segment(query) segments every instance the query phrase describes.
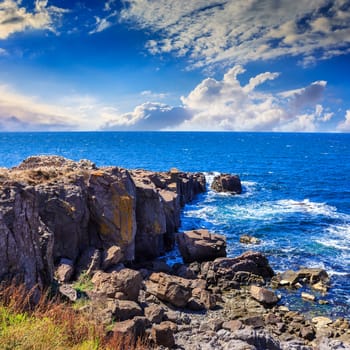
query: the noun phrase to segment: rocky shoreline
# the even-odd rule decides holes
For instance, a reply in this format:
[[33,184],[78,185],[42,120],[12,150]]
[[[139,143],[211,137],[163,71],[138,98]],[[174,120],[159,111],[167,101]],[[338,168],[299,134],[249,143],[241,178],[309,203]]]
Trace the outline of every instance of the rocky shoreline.
[[[276,275],[265,256],[260,253],[249,251],[237,257],[227,259],[225,237],[199,229],[179,234],[181,208],[206,190],[205,176],[200,173],[185,173],[172,168],[169,172],[154,172],[143,170],[128,170],[115,167],[98,168],[88,160],[76,162],[57,156],[36,156],[27,159],[16,168],[0,170],[0,281],[15,279],[24,283],[28,289],[34,289],[34,297],[38,298],[42,290],[51,286],[74,303],[81,302],[80,311],[92,314],[109,328],[111,334],[145,336],[155,348],[202,349],[350,349],[350,332],[348,319],[333,320],[319,316],[308,319],[300,313],[291,311],[280,302],[277,288],[298,288],[305,284],[325,294],[330,285],[326,271],[319,269],[303,269]],[[212,182],[214,190],[241,194],[242,188],[238,177],[223,173]],[[174,247],[175,240],[186,263],[170,266],[158,258]],[[244,237],[241,242],[254,244],[254,237]],[[303,298],[313,303],[313,294],[304,293]]]

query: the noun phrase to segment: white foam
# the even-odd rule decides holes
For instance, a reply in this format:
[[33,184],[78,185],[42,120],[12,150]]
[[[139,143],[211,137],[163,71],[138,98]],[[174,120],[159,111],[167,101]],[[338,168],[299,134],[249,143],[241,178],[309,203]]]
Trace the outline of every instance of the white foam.
[[297,201],[290,199],[280,200],[275,203],[282,207],[282,211],[287,212],[303,212],[312,214],[328,216],[329,217],[333,217],[337,214],[337,210],[335,207],[328,205],[324,203],[313,202],[308,199],[305,199],[301,201]]

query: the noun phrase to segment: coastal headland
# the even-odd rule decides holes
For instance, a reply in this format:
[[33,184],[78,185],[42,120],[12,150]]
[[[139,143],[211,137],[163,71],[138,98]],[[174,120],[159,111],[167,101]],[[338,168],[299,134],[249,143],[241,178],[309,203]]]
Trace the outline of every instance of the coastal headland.
[[[116,167],[98,167],[87,159],[77,162],[57,156],[32,156],[12,169],[0,168],[0,281],[17,280],[33,291],[34,302],[49,287],[72,303],[85,300],[81,312],[92,311],[100,322],[110,327],[112,333],[147,337],[153,346],[158,348],[201,349],[350,349],[350,332],[348,319],[331,319],[320,315],[307,317],[284,306],[279,297],[278,288],[293,289],[308,285],[318,292],[326,293],[330,287],[327,272],[321,269],[308,268],[276,274],[263,254],[249,250],[237,257],[226,257],[226,238],[195,226],[192,231],[178,233],[182,208],[206,190],[205,176],[201,173],[185,173],[174,168],[167,172],[154,172],[146,170],[128,170]],[[222,173],[213,184],[214,190],[230,192],[234,195],[242,191],[239,177]],[[159,258],[172,248],[177,244],[185,262],[171,266]],[[240,237],[249,249],[254,243],[254,237]],[[302,298],[317,303],[313,294],[304,293]]]

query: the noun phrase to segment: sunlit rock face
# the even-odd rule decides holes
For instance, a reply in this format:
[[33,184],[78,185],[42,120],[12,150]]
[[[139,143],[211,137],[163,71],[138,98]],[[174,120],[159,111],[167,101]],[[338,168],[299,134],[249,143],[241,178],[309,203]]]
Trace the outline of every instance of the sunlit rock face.
[[203,175],[182,173],[174,170],[162,173],[156,173],[148,171],[130,171],[116,167],[97,168],[92,162],[85,160],[76,162],[57,156],[36,156],[27,159],[17,167],[0,170],[0,243],[1,247],[0,262],[0,279],[17,277],[30,288],[36,285],[42,287],[49,284],[53,277],[54,266],[59,265],[63,259],[69,259],[73,265],[73,273],[87,269],[95,270],[107,266],[104,262],[111,248],[118,250],[118,261],[144,260],[158,256],[173,246],[175,233],[180,225],[180,210],[185,203],[193,199],[196,194],[205,191],[205,179]]

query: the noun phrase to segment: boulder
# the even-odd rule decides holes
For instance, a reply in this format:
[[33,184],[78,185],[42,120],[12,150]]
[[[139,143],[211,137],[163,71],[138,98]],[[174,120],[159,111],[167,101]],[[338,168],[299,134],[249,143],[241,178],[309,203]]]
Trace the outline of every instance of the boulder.
[[164,315],[165,311],[163,307],[160,306],[155,304],[152,304],[148,306],[144,309],[145,317],[153,324],[157,324],[161,323],[164,317]]
[[202,229],[197,229],[199,230],[187,231],[177,234],[177,240],[179,249],[183,258],[186,263],[190,263],[195,261],[199,262],[213,260],[219,257],[226,257],[226,238],[222,235],[210,233],[208,230]]
[[116,320],[122,321],[134,318],[136,316],[142,316],[143,312],[141,308],[136,302],[128,300],[117,300],[115,304],[115,308],[113,314]]
[[262,253],[248,251],[237,257],[233,258],[218,258],[211,262],[206,262],[201,264],[201,270],[199,277],[205,278],[209,286],[218,286],[225,289],[238,288],[242,284],[246,285],[247,284],[256,283],[256,281],[260,279],[263,281],[272,277],[274,273],[266,257]]
[[113,329],[113,333],[119,336],[124,337],[128,336],[135,337],[142,337],[145,333],[147,326],[148,328],[150,324],[149,322],[146,318],[141,316],[137,316],[130,320],[120,321],[122,322],[116,322]]
[[69,259],[66,259],[62,258],[57,268],[56,267],[55,276],[56,278],[59,282],[64,283],[68,282],[72,278],[74,271],[73,261]]
[[191,296],[191,281],[180,277],[174,276],[169,275],[164,273],[153,273],[146,282],[146,286],[147,292],[156,296],[156,297],[177,307],[185,307]]
[[171,348],[175,345],[175,339],[173,334],[174,332],[170,324],[170,322],[162,322],[161,324],[157,325],[153,325],[152,329],[151,330],[151,337],[155,344]]
[[264,305],[269,306],[275,305],[278,301],[279,300],[278,298],[273,291],[269,290],[265,288],[254,285],[253,284],[250,288],[250,295],[256,300],[260,303]]
[[114,297],[118,293],[122,293],[126,299],[134,301],[138,301],[138,297],[142,284],[142,276],[140,272],[135,270],[125,268],[118,271],[114,271],[111,273],[105,273],[100,271],[95,274],[92,279],[92,282],[95,286],[95,292],[102,294],[104,294],[109,297]]
[[118,264],[122,259],[123,255],[122,254],[121,248],[119,246],[113,245],[105,251],[104,258],[102,262],[102,269],[106,270],[111,267]]
[[240,179],[238,175],[225,174],[222,174],[215,176],[211,185],[211,187],[214,191],[219,192],[228,192],[234,194],[241,194],[242,192],[242,187]]

